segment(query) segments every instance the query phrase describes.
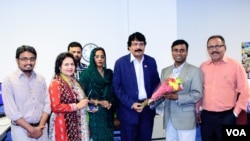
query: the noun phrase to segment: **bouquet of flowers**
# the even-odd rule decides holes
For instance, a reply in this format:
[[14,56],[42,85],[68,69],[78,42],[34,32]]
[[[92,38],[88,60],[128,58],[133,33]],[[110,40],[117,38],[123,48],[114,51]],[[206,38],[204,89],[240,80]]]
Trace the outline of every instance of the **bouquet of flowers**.
[[158,105],[153,105],[156,101],[160,101],[157,103],[161,104],[160,103],[165,100],[164,99],[163,95],[168,93],[175,92],[179,91],[183,89],[182,82],[182,80],[180,78],[170,77],[164,81],[152,95],[152,96],[147,102],[149,103],[146,103],[152,107],[150,108],[153,108],[157,106]]

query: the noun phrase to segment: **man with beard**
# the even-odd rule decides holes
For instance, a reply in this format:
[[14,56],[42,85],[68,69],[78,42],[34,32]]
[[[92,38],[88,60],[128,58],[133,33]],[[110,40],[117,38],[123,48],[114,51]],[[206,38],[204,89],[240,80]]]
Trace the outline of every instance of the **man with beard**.
[[77,64],[77,68],[76,71],[75,76],[79,81],[79,77],[83,70],[85,70],[87,67],[87,65],[83,63],[81,63],[82,53],[82,49],[83,49],[81,44],[78,42],[71,42],[68,46],[68,52],[72,53]]
[[200,67],[202,71],[204,79],[203,90],[204,95],[200,102],[196,104],[198,109],[202,108],[201,117],[199,112],[197,110],[197,120],[201,125],[201,131],[202,141],[222,141],[222,125],[232,125],[236,124],[236,119],[242,110],[246,111],[249,97],[248,87],[248,83],[246,73],[243,67],[240,63],[235,60],[224,55],[226,51],[226,44],[224,38],[220,35],[214,35],[209,37],[207,41],[207,49],[210,59],[202,63]]
[[118,103],[117,114],[121,124],[121,141],[151,141],[155,111],[150,109],[148,105],[144,107],[146,100],[151,97],[153,92],[160,83],[159,75],[157,69],[157,65],[155,59],[143,53],[145,49],[146,44],[146,40],[143,34],[137,32],[130,35],[127,43],[130,54],[124,56],[120,58],[116,61],[114,69],[113,84],[114,91],[119,101]]
[[170,77],[179,78],[181,79],[183,84],[183,88],[181,91],[168,93],[164,94],[165,100],[161,105],[165,107],[164,108],[163,126],[166,130],[166,141],[184,141],[188,140],[191,141],[195,141],[196,137],[196,126],[195,103],[199,101],[202,96],[202,74],[199,68],[190,64],[186,62],[186,59],[188,54],[188,50],[189,44],[184,40],[180,39],[173,42],[171,48],[172,56],[174,60],[174,64],[162,69],[161,76],[161,82],[163,82]]
[[7,116],[11,121],[11,132],[13,141],[33,141],[34,139],[38,139],[36,141],[48,141],[47,126],[46,122],[51,111],[50,106],[50,101],[47,88],[46,82],[43,76],[33,71],[36,63],[37,55],[36,50],[30,46],[24,45],[17,48],[16,53],[16,62],[18,66],[17,70],[3,80],[2,87],[2,92],[5,112]]

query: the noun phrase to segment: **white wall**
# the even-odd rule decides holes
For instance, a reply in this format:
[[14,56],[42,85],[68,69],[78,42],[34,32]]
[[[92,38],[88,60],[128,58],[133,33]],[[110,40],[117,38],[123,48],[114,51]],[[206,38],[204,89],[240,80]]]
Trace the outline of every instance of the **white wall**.
[[198,66],[204,61],[209,58],[206,48],[206,43],[209,36],[216,34],[221,34],[225,39],[227,47],[226,55],[227,55],[241,62],[241,43],[243,42],[250,41],[250,4],[250,0],[190,0],[177,0],[177,32],[178,38],[182,38],[188,41],[190,45],[188,60],[191,63]]
[[166,64],[164,63],[172,58],[166,55],[167,50],[163,52],[163,47],[168,46],[169,43],[177,37],[176,32],[176,4],[175,0],[157,0],[153,1],[149,0],[108,0],[104,1],[96,0],[75,0],[71,1],[65,0],[40,0],[35,1],[29,0],[12,0],[8,1],[0,1],[0,64],[1,68],[0,73],[0,83],[5,76],[14,71],[17,67],[15,60],[15,54],[16,48],[24,44],[30,45],[35,47],[38,53],[38,57],[35,71],[42,73],[46,78],[48,84],[54,73],[54,62],[56,57],[60,52],[67,51],[67,46],[70,41],[78,41],[83,45],[91,42],[105,48],[107,56],[107,64],[109,68],[113,69],[115,60],[128,53],[127,48],[127,40],[130,33],[137,31],[142,32],[146,37],[148,44],[146,48],[146,53],[156,58],[160,71]]
[[145,53],[152,56],[156,59],[158,67],[159,73],[161,73],[161,69],[172,63],[172,58],[169,47],[173,40],[177,39],[177,29],[176,6],[176,0],[153,0],[155,1],[149,0],[130,0],[128,8],[129,16],[129,34],[136,31],[140,31],[146,36],[147,44],[145,51]]
[[0,73],[0,83],[6,75],[18,68],[15,62],[15,51],[18,46],[25,44],[32,45],[37,49],[38,55],[36,70],[44,75],[49,83],[51,78],[54,73],[54,62],[56,57],[60,52],[67,51],[67,46],[70,41],[78,41],[83,45],[92,42],[105,48],[107,55],[107,63],[108,67],[113,69],[114,63],[117,58],[128,53],[127,48],[127,41],[128,35],[136,31],[142,32],[146,37],[148,44],[147,44],[145,53],[155,57],[158,64],[159,74],[162,68],[173,63],[170,48],[171,44],[175,39],[180,38],[187,40],[190,45],[188,58],[188,62],[198,66],[208,58],[206,47],[206,41],[209,36],[213,34],[220,34],[224,36],[227,44],[227,55],[228,55],[240,61],[241,57],[240,43],[244,41],[249,41],[250,27],[250,13],[250,0],[201,0],[177,0],[118,0],[107,0],[103,1],[97,0],[74,0],[70,1],[66,0],[39,0],[35,1],[29,0],[10,0],[0,2],[0,64],[1,68]]
[[1,67],[2,65],[0,80],[2,80],[5,75],[12,71],[17,67],[15,63],[15,51],[17,47],[23,44],[33,45],[37,49],[38,55],[36,70],[44,75],[49,82],[54,73],[54,62],[56,57],[60,52],[67,51],[67,45],[72,41],[79,41],[83,45],[90,42],[93,42],[100,46],[108,48],[113,48],[111,53],[110,50],[107,49],[107,53],[110,58],[109,59],[113,57],[112,53],[112,52],[120,52],[123,51],[116,47],[122,45],[127,34],[126,15],[126,1],[115,2],[107,1],[101,3],[98,1],[84,1],[78,0],[72,1],[64,0],[48,1],[50,0],[36,1],[27,0],[19,1],[15,1],[1,2],[0,7],[0,17],[1,21],[0,36]]

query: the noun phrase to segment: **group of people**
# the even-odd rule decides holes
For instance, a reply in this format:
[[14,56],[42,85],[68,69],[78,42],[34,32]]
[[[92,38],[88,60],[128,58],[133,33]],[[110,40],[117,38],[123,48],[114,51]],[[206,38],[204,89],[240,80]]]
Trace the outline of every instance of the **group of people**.
[[226,45],[224,38],[219,35],[214,35],[208,38],[207,43],[207,50],[211,59],[203,63],[198,67],[188,63],[187,59],[189,44],[184,40],[180,39],[176,40],[172,43],[171,50],[174,64],[162,69],[161,75],[159,75],[156,62],[154,58],[144,53],[147,42],[145,36],[139,32],[135,32],[128,37],[127,48],[129,53],[116,60],[113,70],[106,68],[106,54],[104,48],[100,47],[94,48],[91,52],[88,66],[81,63],[82,45],[76,41],[69,44],[67,52],[60,53],[56,58],[54,72],[54,76],[48,88],[47,87],[44,77],[33,70],[35,66],[37,55],[36,51],[33,47],[25,45],[17,48],[16,53],[16,61],[18,68],[15,72],[5,78],[3,82],[3,94],[4,106],[6,114],[11,120],[11,133],[13,141],[27,141],[35,139],[39,141],[92,141],[113,141],[114,119],[115,112],[120,122],[121,141],[151,141],[154,123],[155,109],[145,106],[145,102],[149,99],[160,84],[170,77],[181,78],[183,85],[182,91],[166,93],[162,96],[166,99],[158,105],[164,108],[163,126],[166,130],[166,141],[195,141],[197,124],[201,124],[201,129],[202,141],[221,141],[221,137],[222,133],[221,128],[223,124],[236,124],[236,120],[241,111],[246,111],[249,98],[249,94],[247,78],[244,68],[241,64],[225,55]]

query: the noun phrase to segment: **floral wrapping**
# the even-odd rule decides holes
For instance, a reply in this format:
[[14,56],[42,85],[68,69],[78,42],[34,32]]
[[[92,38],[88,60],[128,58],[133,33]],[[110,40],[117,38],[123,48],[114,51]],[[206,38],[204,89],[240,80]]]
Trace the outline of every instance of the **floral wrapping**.
[[182,82],[183,81],[179,78],[170,77],[164,81],[157,89],[152,95],[150,99],[148,99],[147,103],[150,107],[151,109],[156,107],[157,106],[163,101],[164,101],[165,98],[163,96],[168,93],[175,92],[179,91],[183,89]]

